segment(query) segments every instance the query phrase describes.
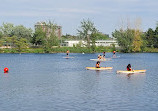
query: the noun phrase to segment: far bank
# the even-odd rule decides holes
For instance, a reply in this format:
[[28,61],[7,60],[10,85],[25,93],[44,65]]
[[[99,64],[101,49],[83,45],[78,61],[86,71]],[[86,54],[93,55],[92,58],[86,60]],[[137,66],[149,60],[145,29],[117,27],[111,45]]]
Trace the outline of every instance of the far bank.
[[[113,52],[115,50],[117,52],[122,52],[121,49],[122,48],[109,47],[105,47],[101,46],[99,47],[88,48],[86,47],[55,47],[48,49],[50,50],[43,48],[31,48],[21,49],[20,51],[16,48],[2,48],[0,49],[0,53],[66,53],[67,49],[68,51],[69,49],[70,53],[96,53],[109,52]],[[150,53],[156,52],[156,53],[158,52],[158,48],[145,48],[144,50],[140,52],[140,53],[144,52],[142,53],[152,52]],[[135,53],[134,51],[133,53]],[[138,53],[137,51],[136,53]]]

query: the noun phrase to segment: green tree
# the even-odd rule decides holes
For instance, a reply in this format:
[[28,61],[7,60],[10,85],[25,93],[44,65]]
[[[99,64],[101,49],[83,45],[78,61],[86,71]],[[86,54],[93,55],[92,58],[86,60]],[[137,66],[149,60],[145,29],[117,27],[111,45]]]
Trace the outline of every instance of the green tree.
[[155,39],[154,47],[157,48],[158,48],[158,25],[155,30],[155,34],[154,41]]
[[1,36],[0,41],[0,47],[3,46],[3,40]]
[[6,46],[10,46],[12,47],[10,48],[15,47],[15,42],[17,41],[17,37],[15,36],[11,36],[13,37],[3,37],[0,42],[1,42],[1,44]]
[[154,33],[153,29],[149,28],[147,32],[146,33],[146,39],[148,43],[147,44],[148,47],[154,47],[154,41],[155,43],[154,38]]
[[33,34],[32,31],[33,33],[32,29],[24,27],[23,25],[17,25],[19,26],[15,26],[13,29],[13,31],[14,35],[18,37],[19,38],[26,38],[27,40],[31,40]]
[[49,22],[45,23],[47,22],[43,22],[43,23],[45,27],[43,31],[42,27],[39,27],[39,29],[37,29],[33,37],[33,43],[40,44],[41,44],[43,48],[46,53],[50,53],[52,49],[52,46],[58,46],[59,44],[59,40],[56,33],[57,28],[58,28],[56,24],[50,21]]
[[12,47],[15,47],[16,40],[18,39],[17,36],[13,36],[12,38],[11,36]]
[[0,28],[4,37],[9,37],[13,36],[13,31],[14,25],[11,23],[3,23],[1,27]]
[[115,30],[112,34],[113,37],[117,39],[119,47],[120,45],[121,47],[123,52],[131,52],[132,51],[132,47],[134,36],[134,30],[132,29],[128,29],[124,30],[120,29],[121,30]]
[[148,43],[146,39],[146,37],[145,33],[142,33],[141,36],[142,40],[142,44],[141,49],[143,51],[145,51]]
[[43,28],[42,26],[37,28],[36,29],[31,42],[36,45],[41,45],[46,53],[50,53],[52,49],[52,46],[58,46],[59,44],[59,40],[57,36],[57,32],[56,34],[57,28],[58,28],[56,24],[50,21],[49,22],[45,23],[47,22],[43,22],[43,26],[44,26]]
[[105,40],[109,39],[109,35],[103,34],[99,32],[97,33],[96,34],[96,40]]
[[53,47],[54,46],[58,46],[59,44],[59,40],[56,33],[57,25],[54,23],[50,21],[49,22],[48,24],[47,24],[49,28],[48,30],[52,30],[50,32],[50,38],[48,35],[47,39],[49,40]]
[[82,47],[82,44],[83,46],[81,39],[78,44],[75,46],[78,48]]
[[0,33],[0,40],[3,36],[3,34],[1,30]]
[[97,33],[98,32],[94,25],[93,21],[92,23],[89,19],[87,20],[85,20],[81,21],[81,25],[80,29],[77,29],[78,33],[79,33],[79,37],[87,41],[87,47],[90,48],[90,43],[92,39],[91,33],[92,34],[93,33]]
[[46,32],[43,31],[42,28],[37,28],[39,29],[36,29],[35,33],[33,35],[31,42],[36,45],[43,45],[44,43],[44,38],[46,38]]
[[140,52],[141,50],[141,46],[143,45],[141,37],[141,33],[140,30],[135,30],[134,33],[133,46],[133,47],[132,51],[136,52]]
[[59,43],[59,41],[56,35],[56,33],[57,25],[54,23],[50,21],[47,23],[46,24],[47,28],[46,29],[47,36],[46,37],[44,40],[44,46],[43,44],[44,50],[46,53],[50,53],[52,49],[52,46],[57,46]]
[[0,32],[0,48],[3,44],[3,43],[2,39],[3,35],[1,31]]
[[66,34],[67,35],[62,35],[62,40],[73,40],[80,39],[80,38],[74,35]]
[[91,36],[91,45],[92,43],[91,47],[93,52],[95,52],[96,47],[95,42],[98,35],[97,33],[92,33]]
[[28,47],[28,43],[26,38],[19,38],[19,39],[15,41],[15,47],[20,54],[24,49],[26,49]]
[[8,46],[6,47],[11,46],[11,38],[9,37],[4,37],[5,45]]
[[44,50],[46,53],[50,53],[52,49],[52,46],[57,46],[58,44],[58,40],[56,36],[52,33],[51,33],[50,37],[46,37],[44,40],[44,42],[43,46]]

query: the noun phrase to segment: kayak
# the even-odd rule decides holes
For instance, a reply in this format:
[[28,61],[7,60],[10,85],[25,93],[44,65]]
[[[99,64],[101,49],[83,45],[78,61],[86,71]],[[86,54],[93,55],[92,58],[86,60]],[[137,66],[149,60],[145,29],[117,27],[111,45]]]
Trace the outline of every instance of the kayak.
[[113,56],[115,57],[110,57],[113,58],[120,58],[120,56]]
[[62,57],[64,58],[68,58],[66,59],[71,58],[75,58],[73,57]]
[[86,67],[87,70],[109,70],[113,68],[111,67],[102,67],[98,68],[94,67]]
[[132,73],[145,73],[147,71],[145,70],[138,70],[128,71],[124,71],[120,70],[116,72],[119,73],[123,73],[127,74]]
[[98,61],[107,61],[111,60],[111,58],[105,59],[107,58],[103,59],[91,59],[89,60]]
[[96,61],[108,61],[105,59],[91,59],[89,60]]

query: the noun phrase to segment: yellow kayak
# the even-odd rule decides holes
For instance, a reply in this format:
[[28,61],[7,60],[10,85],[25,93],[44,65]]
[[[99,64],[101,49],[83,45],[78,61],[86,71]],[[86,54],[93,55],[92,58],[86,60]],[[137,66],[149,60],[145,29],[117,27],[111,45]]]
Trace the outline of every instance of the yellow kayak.
[[123,73],[127,74],[132,73],[145,73],[147,71],[145,70],[138,70],[126,71],[119,70],[119,71],[116,72],[119,73]]
[[87,70],[109,70],[113,68],[111,67],[102,67],[98,68],[94,67],[86,67]]

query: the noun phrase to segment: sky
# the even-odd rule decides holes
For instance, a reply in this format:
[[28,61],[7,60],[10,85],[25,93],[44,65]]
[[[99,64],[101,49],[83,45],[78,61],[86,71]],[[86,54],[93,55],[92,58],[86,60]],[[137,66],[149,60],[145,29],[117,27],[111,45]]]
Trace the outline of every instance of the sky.
[[134,21],[138,20],[141,21],[140,30],[147,31],[149,27],[155,29],[158,19],[158,0],[0,0],[0,25],[1,27],[3,23],[12,23],[15,25],[23,25],[28,28],[32,28],[34,31],[34,26],[36,22],[44,21],[46,22],[50,20],[58,25],[62,26],[62,34],[66,34],[77,35],[77,29],[80,29],[81,22],[84,18],[86,20],[88,19],[92,21],[97,29],[102,33],[111,35],[115,30],[125,26],[130,23],[130,24],[134,24]]

